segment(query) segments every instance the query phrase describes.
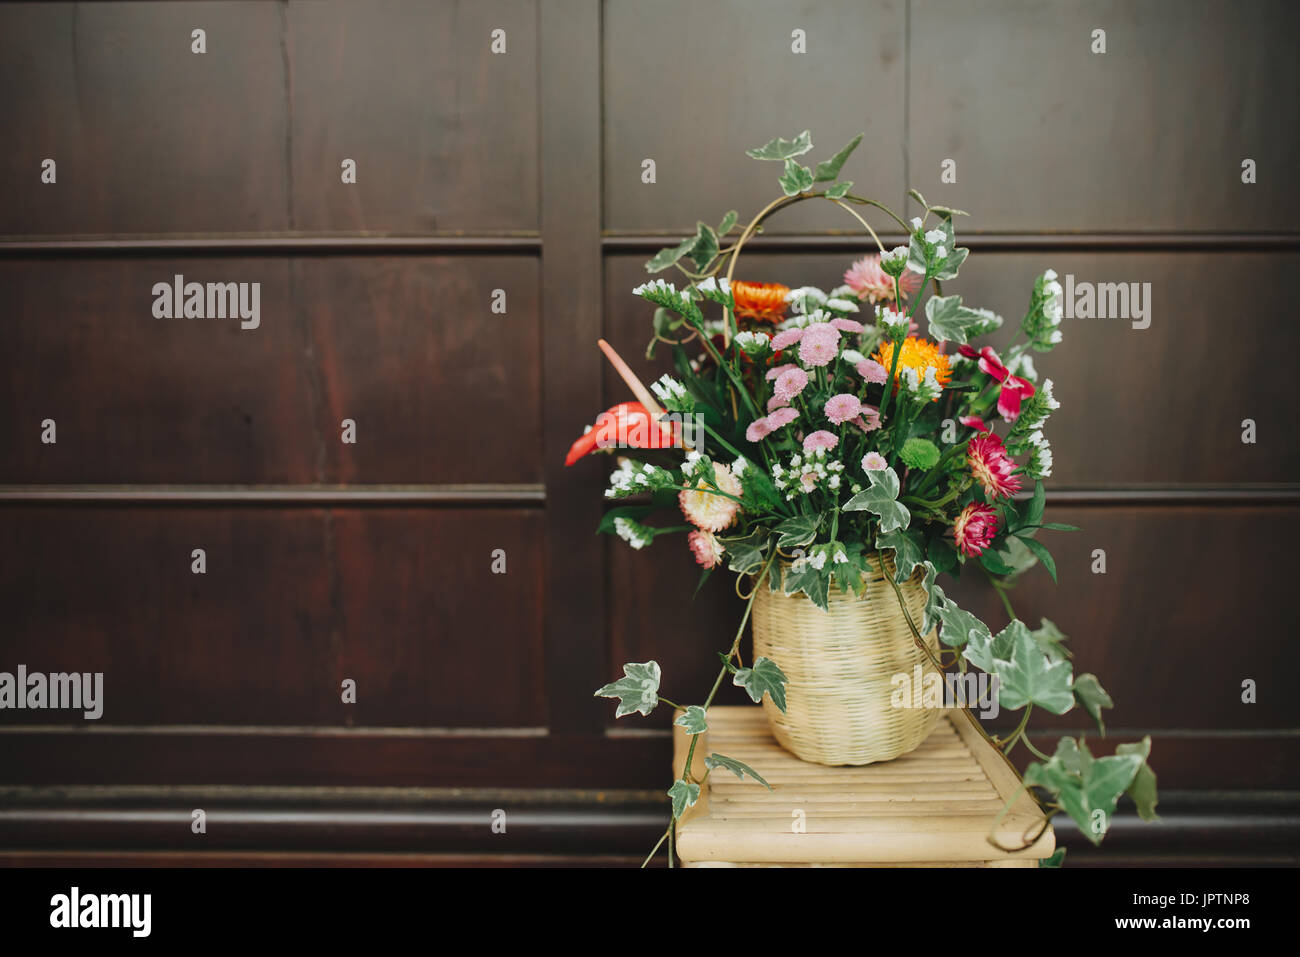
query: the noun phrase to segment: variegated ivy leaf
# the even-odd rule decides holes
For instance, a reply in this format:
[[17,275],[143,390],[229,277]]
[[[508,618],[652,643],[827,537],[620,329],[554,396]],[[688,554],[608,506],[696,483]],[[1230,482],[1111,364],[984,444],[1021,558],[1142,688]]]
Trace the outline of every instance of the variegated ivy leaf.
[[1072,667],[1068,662],[1051,662],[1034,640],[1026,626],[1021,623],[1021,627],[1015,631],[1010,656],[995,658],[992,672],[997,674],[999,681],[999,703],[1012,711],[1032,703],[1056,714],[1063,714],[1074,706],[1074,695],[1071,687]]
[[1101,734],[1105,735],[1104,721],[1101,712],[1103,708],[1113,708],[1113,701],[1101,685],[1095,675],[1088,673],[1076,676],[1073,682],[1073,693],[1077,701],[1095,721]]
[[946,281],[957,277],[960,266],[965,262],[969,254],[968,248],[960,247],[950,251],[934,268],[933,278],[942,281]]
[[941,587],[936,584],[938,570],[932,562],[928,560],[922,563],[925,573],[922,583],[927,599],[924,611],[922,630],[923,635],[929,635],[939,623],[939,613],[947,599]]
[[1041,618],[1040,628],[1033,630],[1032,635],[1039,646],[1052,661],[1060,661],[1071,657],[1071,653],[1063,646],[1068,637],[1049,619]]
[[784,593],[788,595],[803,593],[821,610],[828,611],[829,589],[832,569],[824,565],[819,568],[804,560],[793,563],[785,576]]
[[826,189],[825,194],[828,198],[835,199],[842,199],[853,185],[853,181],[842,181]]
[[724,216],[718,227],[716,232],[718,236],[726,236],[736,224],[738,220],[738,212],[735,210],[729,210]]
[[1093,758],[1082,741],[1063,737],[1052,759],[1042,763],[1034,762],[1026,768],[1024,779],[1025,785],[1042,787],[1052,794],[1089,839],[1099,845],[1109,827],[1119,796],[1129,789],[1144,763],[1144,754],[1135,751],[1097,759]]
[[688,782],[683,779],[677,779],[667,792],[671,799],[672,805],[672,814],[674,819],[679,819],[684,811],[697,803],[701,790],[699,785]]
[[616,719],[636,711],[647,716],[657,705],[661,674],[660,666],[654,660],[644,663],[628,663],[623,666],[625,677],[606,685],[594,693],[594,696],[618,698],[619,704],[616,710]]
[[961,295],[950,296],[932,296],[926,303],[925,310],[929,325],[930,337],[937,341],[947,341],[958,344],[966,344],[969,335],[987,320],[983,314],[962,305]]
[[743,781],[746,775],[769,790],[772,790],[771,785],[749,766],[733,758],[715,752],[705,758],[706,767],[710,769],[721,767],[731,771]]
[[942,607],[938,610],[937,615],[942,625],[940,636],[942,642],[951,647],[961,647],[972,641],[987,643],[992,640],[990,629],[974,615],[962,609],[952,600],[946,599]]
[[702,222],[697,222],[697,233],[692,246],[687,254],[699,271],[703,271],[713,260],[719,252],[719,244],[717,235],[710,226]]
[[793,196],[809,189],[813,184],[813,174],[811,170],[792,159],[786,159],[785,164],[785,171],[778,181],[786,196]]
[[734,671],[733,684],[744,689],[755,703],[761,703],[764,693],[770,695],[772,702],[784,713],[786,709],[785,685],[788,679],[775,662],[766,657],[759,656],[751,668],[741,668]]
[[1018,636],[1023,632],[1028,638],[1029,631],[1026,625],[1017,618],[996,635],[989,634],[987,630],[982,634],[975,632],[968,633],[968,640],[962,656],[984,671],[992,673],[997,671],[996,660],[1010,658]]
[[1157,819],[1155,808],[1158,802],[1156,774],[1147,763],[1151,746],[1150,736],[1146,736],[1139,742],[1117,745],[1116,755],[1126,757],[1136,755],[1141,757],[1142,763],[1126,793],[1135,801],[1139,815],[1143,821],[1149,822]]
[[768,546],[768,534],[766,530],[760,529],[745,536],[719,539],[725,549],[724,553],[728,560],[728,566],[731,571],[743,574],[753,572],[764,564],[764,552]]
[[663,248],[644,264],[646,271],[651,274],[662,271],[671,266],[693,249],[699,236],[692,236],[684,240],[677,246]]
[[845,162],[860,143],[865,134],[860,133],[830,159],[817,164],[815,172],[815,180],[818,182],[835,180],[839,175]]
[[784,549],[791,549],[809,544],[814,540],[821,522],[821,514],[816,515],[800,515],[787,519],[776,526],[773,531],[778,535],[777,546]]
[[746,150],[746,155],[756,159],[763,160],[782,161],[809,152],[813,147],[810,131],[805,130],[792,140],[786,140],[779,137],[772,140],[760,147]]
[[910,513],[907,508],[897,501],[900,485],[898,476],[892,467],[880,470],[871,470],[866,473],[870,483],[869,487],[856,494],[842,507],[843,511],[867,510],[878,517],[880,531],[886,533],[907,527],[910,522]]
[[924,560],[924,555],[920,531],[905,529],[896,530],[879,534],[876,539],[877,550],[893,549],[896,568],[895,582],[905,582],[910,578],[913,572]]
[[706,709],[700,706],[692,705],[686,707],[684,713],[675,719],[674,724],[683,727],[689,735],[696,735],[707,731]]

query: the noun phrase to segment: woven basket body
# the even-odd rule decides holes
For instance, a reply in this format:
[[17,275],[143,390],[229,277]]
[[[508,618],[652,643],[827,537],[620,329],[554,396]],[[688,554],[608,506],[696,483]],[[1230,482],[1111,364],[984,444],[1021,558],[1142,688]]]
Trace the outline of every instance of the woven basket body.
[[[804,595],[787,596],[761,584],[753,606],[754,655],[771,658],[787,676],[787,708],[784,714],[766,696],[762,703],[776,741],[801,759],[825,765],[860,765],[890,760],[919,747],[943,713],[940,708],[894,707],[895,675],[905,673],[913,684],[916,677],[936,670],[915,643],[892,587],[874,570],[863,597],[832,588],[826,613]],[[919,572],[900,586],[907,609],[918,629],[923,619],[925,596]],[[937,638],[933,632],[925,639],[937,656]],[[879,567],[878,555],[870,554],[873,570]],[[896,570],[891,558],[885,558],[891,576]]]

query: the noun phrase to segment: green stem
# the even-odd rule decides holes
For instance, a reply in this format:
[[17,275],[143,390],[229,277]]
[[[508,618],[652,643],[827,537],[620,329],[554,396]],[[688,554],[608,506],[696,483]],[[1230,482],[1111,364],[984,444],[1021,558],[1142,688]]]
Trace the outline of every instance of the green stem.
[[673,830],[673,821],[670,814],[670,822],[668,827],[653,848],[641,866],[642,869],[646,868],[664,842]]

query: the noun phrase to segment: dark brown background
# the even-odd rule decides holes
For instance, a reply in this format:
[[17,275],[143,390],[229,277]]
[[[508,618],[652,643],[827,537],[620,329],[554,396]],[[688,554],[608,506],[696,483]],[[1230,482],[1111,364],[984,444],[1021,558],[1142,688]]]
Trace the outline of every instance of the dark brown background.
[[[1061,586],[1034,570],[1013,597],[1022,618],[1052,617],[1071,638],[1078,671],[1096,670],[1118,703],[1108,720],[1115,739],[1152,734],[1166,821],[1112,832],[1110,862],[1294,861],[1300,728],[1286,674],[1298,534],[1292,287],[1300,248],[1295,125],[1286,109],[1300,76],[1289,46],[1299,19],[1291,2],[740,2],[584,0],[411,3],[0,3],[0,346],[5,412],[0,417],[0,670],[105,671],[106,715],[96,724],[36,711],[0,714],[0,857],[8,861],[361,860],[432,863],[630,861],[662,829],[668,716],[620,721],[590,693],[629,660],[658,659],[675,700],[700,699],[737,617],[723,579],[689,602],[697,573],[679,538],[640,553],[594,536],[607,463],[561,466],[568,444],[602,407],[627,396],[593,347],[603,334],[640,367],[650,310],[630,293],[652,251],[733,207],[746,218],[774,194],[778,167],[745,159],[742,149],[810,127],[821,157],[866,131],[844,174],[863,192],[902,209],[907,186],[974,214],[957,223],[974,255],[953,291],[1016,320],[1037,272],[1153,284],[1153,324],[1066,319],[1064,348],[1037,363],[1058,384],[1049,518],[1085,529],[1052,537]],[[743,261],[743,277],[830,286],[867,244],[835,210],[806,206],[779,217]],[[262,328],[243,332],[233,321],[153,320],[151,286],[177,272],[192,280],[262,282]],[[998,603],[972,580],[958,588],[994,624],[1003,621]],[[190,574],[190,549],[207,549],[208,574]],[[194,807],[209,811],[208,835],[189,832]],[[57,159],[58,185],[39,183],[44,157]],[[38,441],[43,418],[58,421],[58,445]],[[490,833],[491,809],[508,811],[507,835]],[[357,160],[358,184],[339,183],[343,158]],[[341,419],[357,421],[358,444],[339,442]],[[1240,443],[1243,418],[1258,422],[1258,444]],[[1258,184],[1240,183],[1244,157],[1258,162]],[[957,160],[958,183],[939,183],[943,159]],[[207,30],[207,54],[189,52],[193,28]],[[339,702],[344,678],[358,681],[358,703]],[[1240,703],[1245,678],[1259,682],[1258,704]],[[1106,549],[1108,574],[1090,573],[1094,548]],[[1107,30],[1107,54],[1089,52],[1095,27]],[[808,54],[791,54],[793,29],[807,32]],[[493,550],[506,550],[508,574],[491,574]],[[657,183],[641,183],[642,159],[656,160]],[[507,314],[491,313],[492,290],[506,290]],[[508,34],[504,56],[488,49],[495,28]],[[1085,730],[1077,713],[1048,725]]]

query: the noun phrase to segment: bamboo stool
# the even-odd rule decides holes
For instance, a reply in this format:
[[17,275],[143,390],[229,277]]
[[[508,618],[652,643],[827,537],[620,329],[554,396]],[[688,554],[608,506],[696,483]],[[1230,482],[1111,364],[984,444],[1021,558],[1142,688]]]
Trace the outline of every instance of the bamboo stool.
[[[891,761],[859,767],[831,767],[803,762],[776,743],[760,706],[712,707],[708,713],[709,728],[696,748],[692,769],[697,781],[705,774],[704,758],[714,751],[746,763],[770,783],[772,791],[747,778],[743,781],[721,766],[710,773],[696,805],[686,810],[677,825],[677,854],[684,867],[766,866],[986,866],[1031,867],[1054,851],[1055,839],[1050,825],[1030,848],[1016,853],[1001,852],[986,840],[991,823],[1020,786],[1016,777],[960,710],[947,711],[920,748]],[[1045,819],[1033,800],[1022,792],[995,832],[1001,845],[1017,848],[1040,830]],[[690,740],[684,728],[674,725],[674,774],[680,778]]]

